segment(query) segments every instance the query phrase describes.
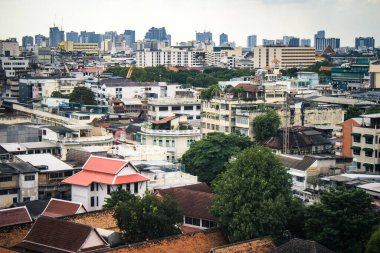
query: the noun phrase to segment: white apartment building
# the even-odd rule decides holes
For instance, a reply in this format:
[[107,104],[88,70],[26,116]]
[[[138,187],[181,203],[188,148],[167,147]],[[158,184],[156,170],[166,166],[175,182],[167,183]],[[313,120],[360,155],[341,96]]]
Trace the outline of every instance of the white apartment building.
[[132,194],[142,197],[148,188],[148,184],[149,178],[142,175],[139,172],[130,162],[124,160],[94,156],[90,156],[84,165],[83,170],[64,180],[62,182],[71,185],[71,200],[75,202],[82,203],[84,208],[88,211],[94,211],[103,209],[103,205],[106,203],[106,199],[111,197],[111,192],[119,190],[124,190],[128,191]]
[[173,48],[163,48],[162,50],[152,51],[148,50],[138,51],[136,53],[136,65],[139,67],[150,67],[163,65],[164,66],[171,66],[194,67],[202,67],[204,64],[203,60],[205,56],[205,52],[201,51],[185,49]]
[[29,60],[25,60],[24,58],[20,57],[0,57],[1,67],[1,69],[5,71],[5,74],[7,78],[12,77],[16,77],[17,74],[21,72],[25,72],[28,70],[29,66]]
[[149,100],[147,106],[148,104],[148,116],[149,120],[153,120],[157,121],[170,116],[174,116],[176,114],[183,114],[187,116],[188,121],[200,120],[201,116],[201,100],[194,98],[169,98],[165,99]]
[[151,98],[155,99],[159,98],[168,97],[174,98],[177,90],[181,90],[181,85],[177,84],[168,84],[165,82],[136,82],[129,79],[119,78],[109,78],[109,79],[100,80],[100,84],[91,84],[91,90],[95,93],[95,97],[99,105],[108,105],[111,99],[117,99],[145,98]]
[[[315,49],[310,47],[291,47],[277,46],[263,47],[264,46],[254,48],[254,68],[263,68],[267,66],[274,68],[284,69],[291,68],[305,68],[310,66],[315,63]],[[280,61],[277,63],[272,61],[275,59]]]

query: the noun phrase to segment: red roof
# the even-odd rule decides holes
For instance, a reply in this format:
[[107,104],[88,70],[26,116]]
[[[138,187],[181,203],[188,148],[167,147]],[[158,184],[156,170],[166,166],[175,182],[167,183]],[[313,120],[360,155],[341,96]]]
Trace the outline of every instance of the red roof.
[[0,210],[0,227],[2,227],[19,224],[28,222],[32,222],[32,220],[26,207],[24,205],[23,207],[19,207],[6,209]]
[[179,116],[175,115],[173,116],[169,116],[157,121],[151,121],[151,123],[156,124],[163,124],[168,122],[178,117]]
[[104,157],[91,156],[87,161],[83,167],[83,170],[112,174],[116,174],[124,167],[128,164],[128,162],[124,160],[108,158]]
[[69,177],[62,181],[63,183],[82,186],[87,186],[94,182],[99,183],[101,183],[111,185],[117,185],[137,182],[148,181],[149,181],[149,179],[139,174],[134,174],[119,176],[112,175],[104,173],[95,172],[83,170],[79,172],[70,177]]
[[73,215],[77,213],[82,204],[79,203],[62,200],[56,199],[51,199],[48,204],[44,211],[41,215],[55,218],[57,217],[61,217],[71,215]]

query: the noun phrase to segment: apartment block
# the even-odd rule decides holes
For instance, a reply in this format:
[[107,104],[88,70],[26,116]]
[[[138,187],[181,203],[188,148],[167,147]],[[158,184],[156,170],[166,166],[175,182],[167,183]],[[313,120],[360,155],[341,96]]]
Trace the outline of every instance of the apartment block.
[[[291,68],[306,68],[310,66],[315,63],[315,49],[310,47],[295,47],[273,46],[266,47],[258,47],[254,48],[254,68],[263,68],[267,66],[274,68],[284,69]],[[280,61],[278,62],[273,62],[274,58]]]

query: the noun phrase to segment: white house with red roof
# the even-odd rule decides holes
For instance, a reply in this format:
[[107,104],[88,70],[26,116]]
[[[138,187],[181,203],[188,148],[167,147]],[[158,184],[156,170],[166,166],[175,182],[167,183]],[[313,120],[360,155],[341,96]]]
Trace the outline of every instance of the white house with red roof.
[[86,163],[83,165],[83,170],[64,180],[62,182],[71,185],[71,199],[75,202],[82,203],[84,208],[88,211],[101,210],[105,203],[105,199],[110,197],[111,192],[121,189],[127,190],[136,195],[143,196],[146,190],[147,190],[149,178],[148,178],[138,173],[140,172],[128,161],[118,159],[94,156],[90,156]]

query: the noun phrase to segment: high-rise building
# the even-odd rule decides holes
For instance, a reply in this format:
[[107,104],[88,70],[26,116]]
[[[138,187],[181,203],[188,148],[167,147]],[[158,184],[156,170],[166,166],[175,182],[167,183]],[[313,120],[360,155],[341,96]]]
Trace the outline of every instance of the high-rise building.
[[117,42],[116,41],[116,38],[118,34],[117,33],[116,31],[109,31],[105,32],[104,36],[104,40],[109,40],[113,43]]
[[25,48],[28,46],[33,46],[34,43],[33,36],[26,36],[22,37],[22,47]]
[[58,45],[60,42],[65,40],[64,31],[59,30],[59,28],[54,26],[50,28],[49,37],[49,43],[50,47],[58,47]]
[[372,37],[358,37],[356,38],[355,39],[355,49],[374,49],[375,47],[375,39]]
[[247,46],[248,48],[252,48],[257,46],[257,36],[255,35],[249,35],[247,38]]
[[309,39],[301,39],[301,41],[300,46],[303,47],[310,47],[311,45],[311,40]]
[[276,44],[276,41],[275,40],[271,40],[263,39],[263,44],[262,42],[263,46],[272,46]]
[[151,27],[148,31],[145,36],[145,39],[151,40],[166,41],[167,39],[167,35],[165,27],[159,28]]
[[37,35],[35,35],[35,44],[39,46],[47,46],[49,43],[48,44],[49,38],[46,37],[46,36],[39,34]]
[[300,45],[300,39],[295,37],[294,37],[290,38],[290,39],[286,45],[292,47],[299,47]]
[[228,43],[228,35],[224,33],[222,33],[221,35],[220,33],[219,39],[219,43],[220,45],[224,45]]
[[133,30],[125,30],[124,33],[124,37],[127,44],[130,48],[133,48],[135,43],[135,31]]
[[172,39],[170,34],[167,34],[168,47],[169,46],[170,48],[172,41]]
[[66,35],[66,41],[73,41],[74,43],[78,43],[79,41],[79,37],[77,32],[71,31],[72,32],[67,32]]
[[323,51],[324,50],[329,46],[330,46],[335,50],[339,48],[340,48],[340,39],[338,38],[325,38],[325,31],[319,31],[315,34],[314,39],[314,46],[316,51],[319,52]]
[[212,41],[212,33],[210,32],[196,32],[196,41],[201,42],[208,44],[210,44]]

